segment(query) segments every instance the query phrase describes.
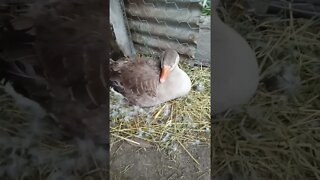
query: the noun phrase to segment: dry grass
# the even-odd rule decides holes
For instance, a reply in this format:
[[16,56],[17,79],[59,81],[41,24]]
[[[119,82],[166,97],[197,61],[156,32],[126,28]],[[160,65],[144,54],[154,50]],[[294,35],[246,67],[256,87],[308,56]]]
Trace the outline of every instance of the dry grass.
[[199,67],[190,67],[183,64],[182,67],[190,77],[193,85],[192,89],[188,96],[167,102],[158,106],[151,108],[143,108],[129,106],[122,96],[117,94],[112,90],[110,94],[111,98],[110,112],[111,114],[111,142],[113,143],[124,139],[131,142],[133,137],[145,140],[157,146],[161,149],[172,151],[175,151],[180,143],[185,144],[197,144],[204,143],[209,144],[210,140],[210,69]]
[[[53,179],[66,178],[71,180],[76,179],[105,179],[107,172],[105,159],[108,157],[105,149],[94,145],[93,141],[76,139],[72,142],[67,142],[61,131],[55,123],[50,118],[36,117],[39,113],[39,109],[33,109],[33,106],[29,106],[28,109],[21,109],[13,99],[3,91],[2,86],[0,89],[0,130],[0,175],[1,179]],[[29,113],[33,111],[38,113]],[[22,101],[26,104],[26,101]]]
[[[219,9],[223,19],[242,34],[249,42],[256,52],[261,72],[261,83],[257,93],[250,103],[236,113],[227,113],[216,122],[212,128],[213,134],[213,158],[212,163],[214,176],[226,176],[231,173],[237,179],[241,178],[264,179],[320,179],[320,104],[319,100],[320,92],[320,52],[320,20],[316,18],[312,19],[296,19],[291,16],[287,17],[272,17],[259,20],[244,12],[237,3],[233,6]],[[288,66],[295,66],[295,73],[281,77],[279,69]],[[273,81],[278,81],[277,87],[282,89],[267,90],[269,85],[264,80],[269,77],[275,77]],[[281,78],[292,81],[280,81]]]

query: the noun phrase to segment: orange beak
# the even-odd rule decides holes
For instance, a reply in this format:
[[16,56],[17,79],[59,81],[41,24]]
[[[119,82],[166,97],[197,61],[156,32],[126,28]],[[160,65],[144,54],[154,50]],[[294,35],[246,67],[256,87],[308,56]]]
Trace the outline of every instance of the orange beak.
[[170,70],[170,66],[164,65],[161,71],[160,80],[161,83],[165,82],[169,74]]

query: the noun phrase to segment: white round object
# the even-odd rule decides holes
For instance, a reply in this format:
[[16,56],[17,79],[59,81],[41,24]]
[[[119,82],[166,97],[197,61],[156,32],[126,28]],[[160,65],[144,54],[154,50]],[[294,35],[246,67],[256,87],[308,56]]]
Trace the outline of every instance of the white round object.
[[213,88],[213,114],[217,114],[229,109],[248,102],[256,91],[259,80],[259,70],[255,54],[243,37],[230,27],[223,23],[215,11],[212,17],[213,27],[212,31],[213,39],[212,43],[213,49],[212,54],[213,78],[212,76]]

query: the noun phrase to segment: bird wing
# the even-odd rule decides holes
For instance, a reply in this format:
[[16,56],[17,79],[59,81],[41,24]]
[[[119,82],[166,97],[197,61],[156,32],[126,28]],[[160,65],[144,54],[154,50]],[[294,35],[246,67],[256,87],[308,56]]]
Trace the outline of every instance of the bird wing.
[[117,64],[118,66],[112,69],[115,70],[115,69],[119,70],[115,72],[111,72],[111,78],[116,77],[113,81],[113,83],[115,86],[115,90],[124,95],[125,97],[133,99],[137,97],[146,96],[144,95],[155,97],[157,93],[157,88],[159,84],[160,66],[158,62],[151,60],[144,59],[130,60],[127,59],[126,61],[123,61]]
[[[21,58],[16,58],[20,65],[9,62],[5,66],[15,67],[19,67],[23,66],[20,73],[8,72],[12,74],[17,74],[14,79],[16,85],[24,89],[25,94],[30,94],[29,98],[35,100],[50,113],[54,114],[63,126],[72,131],[77,130],[81,133],[87,130],[93,135],[99,134],[99,137],[105,140],[105,125],[106,105],[107,60],[108,40],[108,35],[111,35],[106,19],[108,15],[107,1],[99,0],[71,0],[67,1],[61,0],[53,1],[36,1],[29,10],[33,21],[33,27],[35,31],[35,40],[26,36],[28,43],[35,45],[29,49],[35,48],[35,57],[32,66],[37,67],[37,75],[46,81],[40,86],[34,82],[34,76],[28,75],[29,70],[22,69],[30,69],[30,63]],[[6,36],[10,41],[17,44],[15,37],[10,36]],[[4,73],[0,69],[0,78]],[[22,31],[17,33],[21,36]],[[4,41],[0,42],[1,47]],[[87,129],[93,127],[90,131]],[[5,47],[13,43],[9,43]]]
[[[63,91],[68,93],[69,99],[77,100],[88,105],[93,104],[97,106],[106,102],[105,98],[106,84],[105,80],[106,76],[105,69],[107,69],[106,61],[107,53],[107,41],[108,29],[106,25],[104,10],[102,10],[103,4],[98,3],[99,1],[88,2],[82,1],[70,1],[66,2],[53,3],[44,7],[48,9],[42,10],[35,20],[37,39],[35,46],[39,56],[39,62],[50,85],[53,93],[58,92],[58,89],[64,89]],[[56,15],[51,14],[53,8]]]

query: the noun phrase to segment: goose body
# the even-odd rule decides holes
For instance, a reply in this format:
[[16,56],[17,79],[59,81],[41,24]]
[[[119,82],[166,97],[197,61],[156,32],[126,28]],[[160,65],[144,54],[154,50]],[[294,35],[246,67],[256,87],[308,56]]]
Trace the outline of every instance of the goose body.
[[[178,67],[179,57],[178,53],[173,50],[167,50],[161,62],[148,58],[130,59],[122,58],[117,61],[111,61],[111,85],[116,91],[120,93],[132,104],[142,107],[151,107],[176,98],[187,95],[191,89],[191,80],[185,72]],[[167,66],[167,73],[164,72]],[[163,81],[161,76],[165,76]]]
[[[0,59],[0,63],[6,65],[6,68],[0,64],[0,79],[4,79],[12,84],[15,90],[24,96],[35,101],[41,105],[51,117],[55,119],[70,135],[93,138],[96,142],[105,144],[107,139],[105,115],[107,111],[106,94],[107,73],[106,54],[106,49],[108,49],[108,39],[107,35],[110,34],[105,18],[108,14],[107,2],[99,0],[88,1],[82,0],[72,0],[68,1],[57,0],[45,2],[40,1],[30,5],[27,16],[33,21],[25,31],[19,31],[17,35],[8,36],[7,44],[15,45],[16,47],[10,49],[0,37],[1,47],[3,52],[12,52],[20,56],[13,61],[5,60]],[[26,31],[31,28],[33,32]]]
[[244,38],[233,29],[224,23],[219,17],[215,10],[220,0],[214,1],[214,9],[212,19],[215,28],[212,29],[213,39],[212,43],[213,45],[213,75],[212,79],[213,83],[213,110],[214,114],[218,114],[242,104],[248,102],[255,92],[258,86],[259,80],[259,70],[256,57],[254,52]]

